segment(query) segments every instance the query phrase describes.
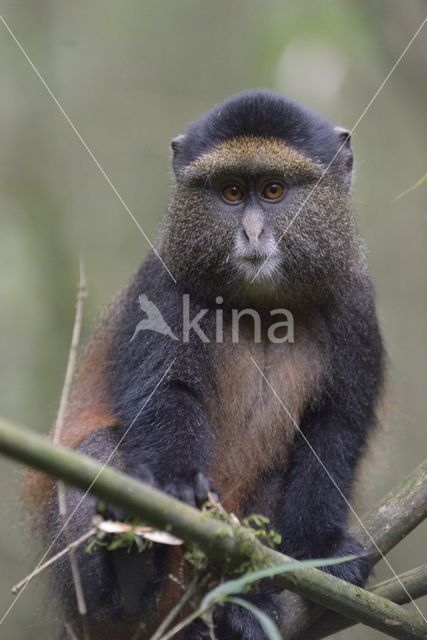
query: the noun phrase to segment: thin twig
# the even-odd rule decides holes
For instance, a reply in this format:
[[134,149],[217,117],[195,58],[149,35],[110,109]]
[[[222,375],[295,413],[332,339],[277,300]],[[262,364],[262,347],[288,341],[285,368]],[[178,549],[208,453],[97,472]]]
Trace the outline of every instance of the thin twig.
[[75,317],[64,382],[61,394],[60,402],[52,439],[55,444],[59,444],[61,439],[62,431],[64,426],[73,377],[76,365],[79,344],[82,324],[84,301],[87,296],[87,286],[83,260],[80,258],[79,271],[79,285],[77,295]]
[[203,581],[199,576],[196,576],[189,586],[180,600],[171,610],[150,639],[151,640],[159,640],[162,638],[162,634],[165,632],[185,606],[190,602],[197,592]]
[[[79,285],[77,295],[75,317],[65,376],[58,412],[54,428],[53,437],[53,441],[56,445],[60,443],[69,401],[70,392],[76,366],[82,324],[84,301],[87,296],[87,285],[85,276],[84,265],[82,258],[80,258],[79,269]],[[77,603],[78,611],[83,620],[84,634],[85,640],[89,640],[89,635],[86,629],[85,618],[87,612],[87,608],[77,560],[74,554],[74,549],[72,548],[69,554],[70,563]],[[64,537],[68,546],[70,546],[70,535],[67,522],[66,490],[62,481],[57,481],[57,488],[59,513],[63,524]]]
[[69,623],[65,623],[65,630],[67,634],[67,635],[70,639],[71,640],[79,640],[73,629]]
[[200,608],[198,609],[172,628],[170,631],[160,638],[160,640],[169,640],[178,633],[186,627],[190,625],[193,621],[199,617],[201,617],[212,607],[214,603],[211,603],[210,605],[204,608]]
[[93,528],[83,535],[69,544],[63,549],[41,565],[29,575],[24,578],[12,587],[11,591],[15,596],[24,587],[29,580],[40,574],[55,563],[59,559],[71,551],[75,549],[91,537],[96,534],[96,528]]

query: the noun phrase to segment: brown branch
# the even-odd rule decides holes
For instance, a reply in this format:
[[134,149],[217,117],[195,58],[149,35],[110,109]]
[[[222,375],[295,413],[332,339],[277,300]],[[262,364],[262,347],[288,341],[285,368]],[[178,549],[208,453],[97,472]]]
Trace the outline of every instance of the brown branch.
[[[168,629],[179,614],[190,602],[194,597],[200,587],[201,580],[199,576],[196,576],[183,595],[181,599],[171,610],[162,622],[150,639],[151,640],[162,640],[164,634]],[[139,640],[138,637],[132,640]]]
[[69,623],[65,623],[65,630],[67,635],[70,640],[79,640],[73,629]]
[[84,268],[84,264],[81,258],[80,262],[79,279],[79,283],[77,295],[75,316],[72,335],[69,352],[65,377],[61,395],[59,407],[52,438],[54,444],[60,444],[71,388],[72,382],[76,366],[82,324],[84,301],[87,296],[87,286]]
[[[75,317],[65,376],[58,412],[53,433],[53,441],[56,445],[60,443],[66,415],[70,393],[76,365],[82,325],[84,301],[87,296],[87,288],[83,260],[80,258],[79,271],[79,285],[77,295]],[[63,531],[65,540],[70,550],[69,558],[77,603],[78,611],[82,618],[85,640],[89,640],[89,634],[84,621],[87,614],[87,609],[77,560],[75,556],[75,550],[71,542],[67,520],[66,491],[62,481],[57,481],[57,489],[59,513],[63,526]]]
[[18,594],[26,585],[30,580],[40,574],[55,563],[58,560],[72,550],[74,550],[84,542],[97,533],[97,529],[93,528],[69,544],[63,549],[41,565],[37,567],[37,569],[14,585],[11,590],[14,595]]

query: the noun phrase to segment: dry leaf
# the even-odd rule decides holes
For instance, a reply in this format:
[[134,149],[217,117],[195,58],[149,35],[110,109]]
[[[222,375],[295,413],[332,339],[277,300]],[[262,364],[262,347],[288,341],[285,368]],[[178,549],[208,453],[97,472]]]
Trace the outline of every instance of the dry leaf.
[[97,528],[104,533],[116,534],[132,532],[134,534],[157,543],[169,545],[182,545],[183,541],[176,537],[168,533],[144,526],[134,526],[129,524],[116,521],[108,521],[104,520],[96,524]]

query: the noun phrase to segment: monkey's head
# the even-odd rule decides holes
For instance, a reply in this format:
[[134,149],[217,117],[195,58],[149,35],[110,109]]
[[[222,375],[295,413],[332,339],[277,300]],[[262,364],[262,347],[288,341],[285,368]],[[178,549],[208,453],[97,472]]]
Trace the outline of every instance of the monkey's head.
[[242,302],[252,300],[309,301],[324,297],[336,290],[357,261],[359,253],[349,199],[353,159],[348,132],[331,124],[305,108],[281,96],[265,91],[254,91],[232,97],[189,126],[186,132],[172,142],[174,171],[176,183],[161,237],[161,250],[165,260],[174,275],[183,286],[203,296],[220,295],[226,300]]

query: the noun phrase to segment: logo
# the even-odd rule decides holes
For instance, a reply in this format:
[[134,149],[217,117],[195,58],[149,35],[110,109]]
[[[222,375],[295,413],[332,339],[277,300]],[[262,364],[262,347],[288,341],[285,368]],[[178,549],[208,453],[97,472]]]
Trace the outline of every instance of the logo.
[[[168,337],[173,340],[189,343],[191,334],[196,335],[202,343],[223,342],[226,328],[230,330],[231,339],[232,343],[238,343],[240,338],[240,329],[242,318],[251,318],[253,329],[253,343],[262,343],[262,320],[258,311],[250,308],[242,309],[231,309],[231,321],[225,327],[223,310],[220,306],[223,302],[223,298],[219,296],[215,300],[219,307],[214,310],[205,308],[199,309],[194,318],[190,319],[190,294],[184,294],[182,298],[182,333],[179,338],[165,320],[160,310],[145,294],[141,294],[138,298],[139,307],[146,317],[137,323],[130,342],[134,341],[140,332],[152,331]],[[270,320],[264,334],[269,342],[273,344],[280,344],[285,342],[294,343],[294,320],[293,315],[288,309],[280,308],[270,310]],[[209,313],[214,315],[215,337],[213,341],[208,337],[199,324]],[[244,336],[247,341],[247,329]]]
[[138,302],[142,311],[146,314],[147,318],[142,320],[137,324],[131,340],[131,343],[133,341],[139,332],[149,330],[168,336],[174,340],[179,340],[173,332],[163,317],[157,306],[147,298],[146,294],[141,294],[138,298]]

